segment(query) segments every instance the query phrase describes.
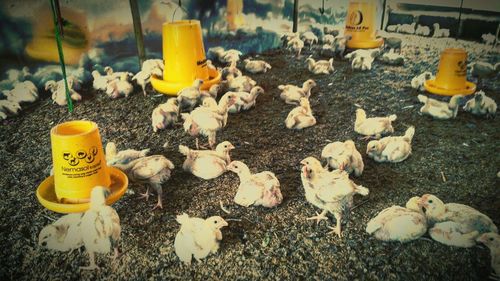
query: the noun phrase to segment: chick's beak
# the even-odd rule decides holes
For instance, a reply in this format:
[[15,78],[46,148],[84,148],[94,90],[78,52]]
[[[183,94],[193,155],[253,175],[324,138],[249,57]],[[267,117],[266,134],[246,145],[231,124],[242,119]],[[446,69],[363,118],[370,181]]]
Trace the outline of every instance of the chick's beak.
[[426,200],[423,198],[419,198],[417,202],[418,206],[423,207],[427,207]]
[[220,222],[221,227],[228,226],[228,223],[224,220]]

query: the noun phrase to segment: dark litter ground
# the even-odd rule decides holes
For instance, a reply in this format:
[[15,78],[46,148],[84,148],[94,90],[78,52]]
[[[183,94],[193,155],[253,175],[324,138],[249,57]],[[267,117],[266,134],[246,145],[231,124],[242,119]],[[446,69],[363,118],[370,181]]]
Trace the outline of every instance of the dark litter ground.
[[[194,140],[179,127],[153,133],[150,120],[153,108],[167,100],[167,96],[156,96],[152,91],[146,99],[138,89],[128,98],[113,100],[90,89],[82,91],[85,100],[76,104],[74,113],[68,114],[66,108],[53,105],[47,94],[35,104],[26,107],[20,115],[4,121],[1,126],[0,148],[2,157],[1,165],[0,244],[0,279],[51,280],[95,279],[116,280],[174,279],[191,280],[289,280],[306,279],[329,280],[485,280],[491,271],[489,251],[483,246],[465,249],[449,247],[432,241],[418,240],[406,244],[378,242],[365,232],[366,223],[379,211],[394,204],[403,205],[412,196],[433,193],[444,201],[467,204],[483,212],[500,225],[500,201],[498,172],[500,165],[498,141],[500,137],[498,119],[483,119],[461,111],[454,121],[434,121],[418,113],[417,93],[409,86],[412,77],[426,70],[435,71],[442,41],[421,41],[419,37],[406,36],[407,46],[402,47],[407,63],[402,67],[385,66],[376,61],[371,72],[352,72],[348,62],[339,60],[334,61],[335,75],[313,76],[307,71],[304,61],[310,52],[298,60],[283,50],[274,50],[258,55],[274,67],[267,74],[251,75],[267,92],[257,99],[257,107],[247,112],[229,116],[228,126],[216,136],[218,141],[228,140],[236,146],[231,159],[244,161],[253,172],[272,170],[280,180],[284,202],[274,210],[257,207],[244,208],[231,203],[239,183],[237,175],[229,172],[214,180],[204,181],[181,170],[183,157],[177,150],[179,143],[194,147]],[[36,187],[48,174],[51,163],[50,128],[59,123],[77,118],[98,122],[103,143],[114,140],[120,149],[132,148],[136,149],[151,148],[151,154],[164,154],[176,165],[172,178],[163,187],[164,210],[150,211],[155,203],[155,196],[147,202],[138,197],[146,188],[135,184],[128,186],[131,191],[113,205],[121,219],[122,231],[121,258],[112,266],[110,256],[100,255],[96,258],[101,270],[81,273],[78,266],[88,265],[88,258],[83,248],[70,253],[54,252],[39,248],[37,242],[39,231],[59,215],[45,209],[38,203],[35,194]],[[306,201],[300,179],[299,161],[308,156],[320,157],[321,149],[330,141],[353,139],[365,162],[365,172],[353,181],[370,189],[368,197],[355,197],[355,205],[360,204],[353,212],[349,221],[344,222],[342,239],[328,233],[327,225],[335,224],[333,216],[319,224],[305,220],[319,210]],[[412,155],[404,162],[397,164],[378,164],[365,156],[366,145],[353,130],[356,104],[365,109],[370,117],[397,114],[394,135],[402,135],[409,125],[416,126]],[[174,253],[173,241],[179,227],[174,217],[184,212],[199,217],[218,215],[235,220],[222,230],[224,238],[218,253],[188,267],[182,264]],[[292,107],[279,100],[278,84],[301,84],[309,78],[315,79],[318,85],[313,91],[311,102],[317,125],[302,131],[286,130],[283,122]],[[480,58],[494,62],[499,60],[498,52],[493,53],[475,43],[461,43],[469,49],[469,58]],[[498,77],[485,80],[483,90],[500,103],[500,85]],[[220,200],[232,212],[228,216],[219,206]]]

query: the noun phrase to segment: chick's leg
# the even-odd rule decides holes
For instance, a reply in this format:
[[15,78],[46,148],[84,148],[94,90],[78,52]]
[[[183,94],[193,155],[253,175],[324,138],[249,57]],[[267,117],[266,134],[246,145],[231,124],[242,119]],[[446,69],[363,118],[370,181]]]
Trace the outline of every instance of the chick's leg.
[[153,186],[158,196],[158,200],[157,203],[153,209],[154,211],[157,207],[158,208],[162,209],[162,188],[160,184],[155,184]]
[[146,192],[144,193],[139,194],[141,195],[141,198],[145,198],[146,200],[147,201],[148,201],[150,193],[149,192],[149,187],[148,185]]
[[331,227],[327,227],[333,230],[327,234],[336,234],[340,237],[342,237],[341,232],[341,223],[342,215],[338,213],[334,213],[334,215],[336,219],[336,226],[335,228]]
[[328,218],[326,216],[327,210],[324,210],[320,213],[322,214],[318,214],[316,211],[316,216],[310,217],[305,220],[316,220],[317,225],[321,220],[327,220]]
[[81,270],[90,270],[99,269],[95,262],[95,257],[94,252],[89,251],[88,253],[90,262],[90,266],[80,267]]

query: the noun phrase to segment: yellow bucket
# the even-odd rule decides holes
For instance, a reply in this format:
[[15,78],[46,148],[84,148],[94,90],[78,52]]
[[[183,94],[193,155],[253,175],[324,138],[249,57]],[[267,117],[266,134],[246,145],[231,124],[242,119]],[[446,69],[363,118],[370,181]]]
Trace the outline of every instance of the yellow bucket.
[[182,20],[163,24],[162,37],[163,35],[163,56],[165,64],[163,75],[163,80],[156,77],[151,77],[151,83],[155,90],[162,93],[175,95],[182,89],[191,86],[195,79],[201,79],[204,81],[201,87],[202,90],[207,90],[213,85],[219,82],[221,77],[220,73],[215,70],[208,69],[206,59],[200,24],[199,20]]
[[112,193],[106,201],[110,204],[118,200],[124,193],[128,185],[128,180],[125,174],[118,169],[107,166],[99,132],[97,124],[90,121],[76,120],[57,125],[51,129],[51,144],[54,175],[47,178],[38,186],[36,195],[41,204],[51,210],[62,213],[81,212],[88,210],[91,190],[98,185],[110,188]]
[[232,31],[236,30],[237,29],[244,24],[243,11],[243,0],[227,0],[227,7],[226,11],[227,13],[227,17],[228,29]]
[[375,20],[376,12],[375,2],[370,1],[368,2],[350,2],[346,19],[345,35],[350,35],[351,39],[347,43],[347,47],[353,49],[369,49],[378,47],[383,44],[383,38],[376,38]]
[[473,94],[476,89],[476,85],[466,80],[467,68],[467,53],[464,49],[458,48],[449,48],[444,50],[441,54],[438,70],[436,77],[436,79],[425,81],[424,86],[426,90],[434,94],[451,96],[454,95],[466,95]]
[[97,124],[90,121],[71,121],[54,126],[51,131],[51,140],[54,175],[55,192],[58,199],[76,200],[89,198],[92,188],[98,185],[109,187],[111,182],[103,150],[100,136]]

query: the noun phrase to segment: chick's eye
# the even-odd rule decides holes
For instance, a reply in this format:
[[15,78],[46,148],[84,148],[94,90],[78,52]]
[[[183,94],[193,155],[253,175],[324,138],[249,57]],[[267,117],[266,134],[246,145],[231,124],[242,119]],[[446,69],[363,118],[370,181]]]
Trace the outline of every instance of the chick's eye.
[[491,241],[493,241],[495,239],[492,237],[488,239]]
[[428,203],[431,204],[433,203],[433,200],[428,200]]
[[217,224],[217,221],[214,221],[214,224]]

